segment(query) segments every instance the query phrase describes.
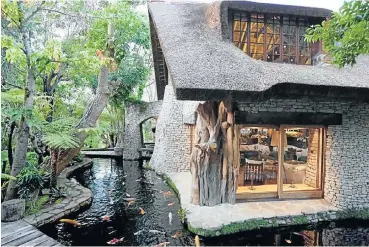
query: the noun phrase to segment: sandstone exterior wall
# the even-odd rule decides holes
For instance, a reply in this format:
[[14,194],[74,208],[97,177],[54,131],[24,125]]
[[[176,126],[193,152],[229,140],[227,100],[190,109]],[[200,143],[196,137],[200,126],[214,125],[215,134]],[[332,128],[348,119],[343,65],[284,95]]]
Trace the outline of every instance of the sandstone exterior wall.
[[140,158],[138,148],[142,148],[141,123],[150,118],[158,118],[162,105],[162,101],[155,101],[153,102],[129,103],[127,103],[125,110],[125,125],[123,147],[123,158],[127,160],[134,160]]
[[154,152],[150,161],[150,166],[154,168],[157,172],[162,173],[189,171],[190,167],[190,157],[192,145],[192,136],[195,120],[194,114],[197,103],[189,101],[182,101],[176,100],[172,85],[170,84],[166,86],[162,107],[157,121],[155,137],[155,145]]
[[341,113],[343,118],[343,125],[331,126],[327,128],[325,167],[324,199],[336,207],[343,209],[347,209],[354,208],[358,209],[363,208],[369,208],[369,108],[369,104],[365,103],[349,102],[318,101],[298,100],[274,100],[276,99],[263,102],[241,102],[238,104],[241,111],[257,112],[262,111],[297,112],[312,112]]

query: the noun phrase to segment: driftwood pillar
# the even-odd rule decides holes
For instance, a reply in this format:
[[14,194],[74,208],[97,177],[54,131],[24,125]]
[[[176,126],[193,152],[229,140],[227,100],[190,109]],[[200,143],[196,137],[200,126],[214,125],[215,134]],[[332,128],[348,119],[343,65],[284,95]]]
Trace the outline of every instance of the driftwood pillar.
[[198,115],[196,125],[196,137],[191,157],[192,189],[192,203],[204,206],[213,206],[222,203],[235,203],[240,158],[239,155],[239,132],[238,128],[234,123],[234,117],[232,105],[231,103],[208,101],[199,105],[197,111]]

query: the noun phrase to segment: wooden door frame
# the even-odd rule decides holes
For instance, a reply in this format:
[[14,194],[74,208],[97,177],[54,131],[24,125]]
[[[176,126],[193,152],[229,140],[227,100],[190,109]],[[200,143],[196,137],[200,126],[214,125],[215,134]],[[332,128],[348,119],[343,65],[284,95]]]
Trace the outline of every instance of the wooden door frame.
[[[260,193],[256,195],[253,193],[244,193],[237,195],[237,199],[243,200],[254,199],[270,199],[274,194],[275,196],[274,198],[282,199],[323,198],[324,192],[325,163],[326,147],[325,149],[327,128],[328,127],[320,125],[286,125],[282,124],[278,126],[274,125],[262,125],[244,124],[246,125],[239,125],[243,127],[248,127],[275,128],[279,130],[279,137],[278,158],[277,191],[275,192]],[[282,176],[284,160],[285,140],[284,136],[285,134],[285,130],[290,128],[306,128],[308,129],[315,128],[319,129],[319,135],[318,148],[319,152],[318,156],[317,183],[319,178],[319,186],[317,190],[286,191],[283,191],[283,176]],[[263,198],[264,193],[265,197]]]

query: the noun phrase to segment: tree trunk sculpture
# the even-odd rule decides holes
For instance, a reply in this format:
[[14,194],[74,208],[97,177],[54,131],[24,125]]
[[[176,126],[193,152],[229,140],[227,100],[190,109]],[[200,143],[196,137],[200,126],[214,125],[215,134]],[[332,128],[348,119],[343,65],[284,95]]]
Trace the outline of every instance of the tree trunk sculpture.
[[191,200],[193,204],[204,206],[213,206],[222,203],[235,203],[235,198],[236,192],[240,157],[239,156],[239,140],[238,127],[234,125],[233,109],[231,103],[208,101],[199,105],[197,109],[198,116],[196,126],[196,138],[194,147],[191,156],[192,190],[192,196]]

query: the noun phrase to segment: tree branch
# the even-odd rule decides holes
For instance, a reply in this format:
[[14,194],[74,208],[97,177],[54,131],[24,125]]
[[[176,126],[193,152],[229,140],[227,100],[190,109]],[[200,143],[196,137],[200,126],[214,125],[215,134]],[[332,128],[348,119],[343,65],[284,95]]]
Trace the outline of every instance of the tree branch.
[[40,5],[36,8],[37,9],[33,11],[29,16],[24,19],[23,23],[27,23],[35,14],[41,10],[43,9],[41,8],[42,6],[46,1],[44,1],[46,0],[42,1]]
[[68,16],[75,18],[87,18],[104,19],[115,19],[113,18],[102,17],[94,16],[84,16],[80,15],[82,16],[75,15],[68,13],[53,9],[45,8],[40,9],[43,10],[57,13]]

